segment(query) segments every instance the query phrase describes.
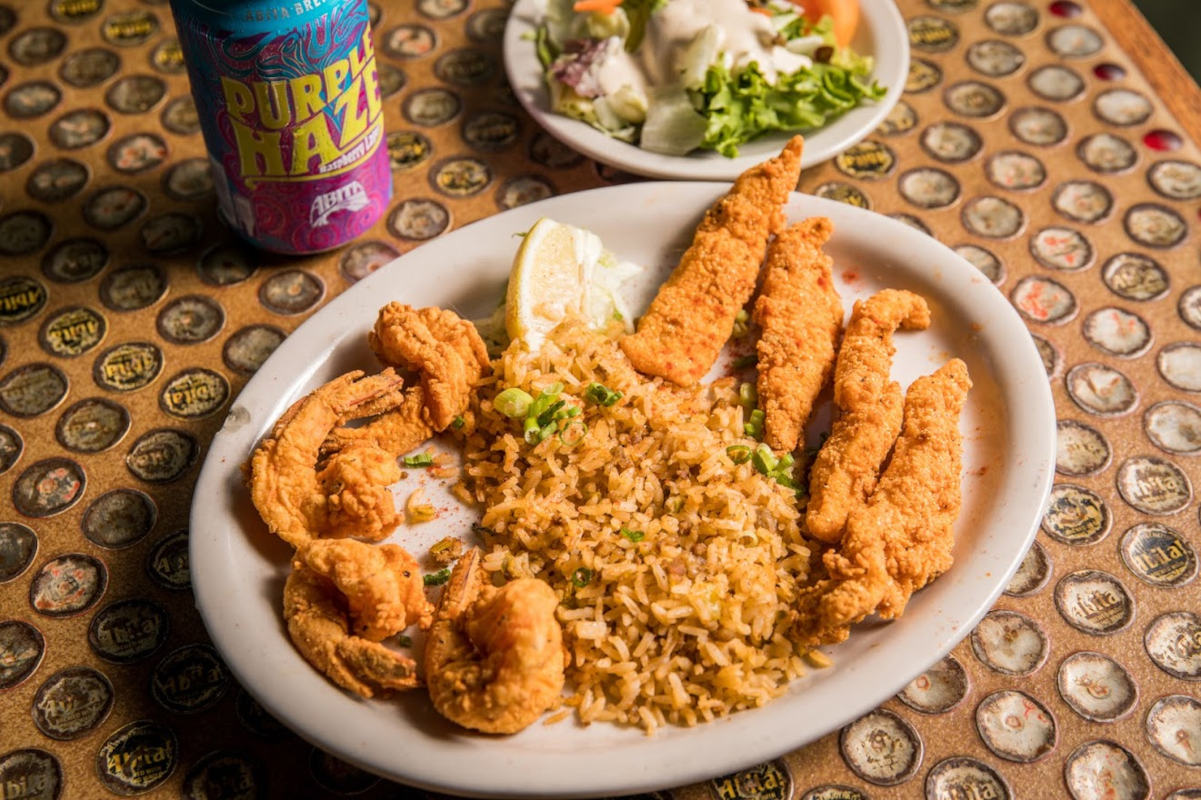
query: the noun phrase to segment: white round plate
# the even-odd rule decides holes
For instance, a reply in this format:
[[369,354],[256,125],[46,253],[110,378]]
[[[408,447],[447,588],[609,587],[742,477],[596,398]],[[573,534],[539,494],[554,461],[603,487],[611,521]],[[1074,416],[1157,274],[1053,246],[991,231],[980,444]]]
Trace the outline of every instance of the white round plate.
[[[696,152],[685,156],[670,156],[651,152],[610,137],[583,122],[552,112],[541,65],[531,38],[542,16],[543,0],[516,0],[504,33],[503,54],[508,80],[522,106],[546,130],[568,146],[596,160],[628,172],[651,177],[684,180],[733,180],[746,169],[777,154],[790,134],[782,133],[765,136],[740,146],[738,156],[731,159],[711,151]],[[824,162],[869,135],[885,118],[902,95],[909,65],[908,33],[894,0],[861,0],[861,19],[851,47],[858,53],[875,57],[873,78],[888,90],[880,101],[857,106],[822,128],[805,133],[805,147],[802,159],[803,169]]]
[[[308,665],[290,644],[281,615],[282,586],[289,569],[290,549],[267,532],[250,503],[239,469],[257,442],[293,400],[334,376],[355,368],[379,370],[364,341],[380,306],[394,298],[417,306],[440,305],[474,318],[494,310],[521,233],[542,216],[592,229],[620,256],[648,266],[649,279],[631,290],[632,308],[642,308],[678,259],[703,211],[729,187],[725,183],[634,183],[568,194],[498,214],[423,245],[349,288],[291,334],[245,386],[212,442],[193,497],[190,540],[191,572],[197,603],[211,637],[239,681],[268,711],[299,734],[335,755],[389,778],[431,789],[480,796],[565,796],[616,795],[676,786],[724,774],[786,753],[848,723],[893,695],[964,638],[1001,592],[1033,539],[1052,480],[1056,428],[1051,392],[1036,348],[1014,309],[980,272],[934,239],[884,216],[812,196],[793,194],[786,210],[793,221],[818,214],[831,218],[836,229],[829,246],[845,306],[883,287],[911,288],[930,300],[934,324],[924,333],[898,333],[893,376],[904,385],[955,355],[967,361],[974,383],[964,414],[964,506],[956,526],[955,565],[914,597],[901,620],[857,625],[848,641],[827,650],[835,664],[796,680],[786,695],[763,707],[695,728],[665,728],[649,739],[639,730],[599,723],[583,728],[570,719],[548,727],[537,723],[516,736],[492,737],[464,732],[436,715],[424,691],[406,692],[395,699],[364,701],[341,691]],[[400,529],[391,539],[422,558],[430,544],[449,534],[472,539],[469,512],[460,506],[431,523]],[[437,506],[453,506],[442,483],[420,476]],[[398,502],[412,489],[400,486]]]

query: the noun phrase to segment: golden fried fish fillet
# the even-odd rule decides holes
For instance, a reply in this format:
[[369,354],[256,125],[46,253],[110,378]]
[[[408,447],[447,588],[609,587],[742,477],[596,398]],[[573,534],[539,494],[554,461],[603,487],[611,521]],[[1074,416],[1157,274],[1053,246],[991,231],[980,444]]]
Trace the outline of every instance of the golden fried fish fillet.
[[380,310],[375,326],[368,336],[369,345],[382,362],[390,366],[413,370],[419,373],[425,401],[422,413],[435,431],[445,430],[467,407],[473,385],[482,377],[489,364],[486,347],[473,324],[449,310],[433,307],[419,309],[397,302],[391,302]]
[[754,308],[754,320],[763,329],[757,343],[759,403],[765,414],[765,441],[773,450],[789,452],[796,449],[816,398],[828,380],[833,369],[837,343],[843,317],[843,306],[831,274],[832,259],[823,252],[822,247],[832,235],[833,227],[829,219],[817,216],[795,224],[779,234],[768,249],[764,283]]
[[790,140],[779,156],[746,171],[736,180],[731,190],[706,213],[691,244],[638,323],[637,333],[622,338],[621,347],[637,369],[648,375],[664,377],[679,385],[692,385],[709,370],[732,331],[736,315],[752,295],[769,238],[785,223],[782,208],[798,182],[803,141],[799,135]]
[[921,296],[904,290],[884,289],[865,301],[857,301],[845,330],[835,366],[834,385],[834,404],[838,414],[829,437],[818,452],[810,473],[810,497],[806,514],[808,533],[829,544],[838,542],[850,512],[865,501],[875,486],[880,468],[900,430],[902,415],[902,397],[899,385],[888,378],[893,354],[892,334],[898,327],[907,330],[924,330],[930,323],[929,307]]
[[800,593],[798,631],[803,641],[811,645],[839,642],[847,637],[850,626],[875,612],[887,620],[900,616],[912,594],[948,569],[952,564],[953,525],[961,506],[961,439],[959,419],[971,382],[964,362],[954,358],[932,374],[913,382],[904,399],[904,424],[889,463],[867,504],[851,512],[841,544],[822,556],[829,577]]

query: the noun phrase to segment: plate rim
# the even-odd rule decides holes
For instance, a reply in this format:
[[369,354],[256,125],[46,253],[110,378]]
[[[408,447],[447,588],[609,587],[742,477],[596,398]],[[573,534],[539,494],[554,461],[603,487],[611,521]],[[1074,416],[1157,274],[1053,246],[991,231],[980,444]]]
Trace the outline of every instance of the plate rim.
[[[857,702],[840,699],[841,723],[810,730],[778,744],[764,740],[756,711],[742,712],[691,730],[706,738],[730,732],[760,739],[753,753],[728,747],[723,758],[690,759],[693,736],[680,734],[679,738],[658,740],[676,751],[675,769],[662,777],[649,771],[620,775],[614,770],[596,770],[611,781],[580,787],[575,773],[563,778],[564,765],[541,771],[538,784],[529,785],[530,772],[512,775],[506,780],[495,774],[473,778],[471,770],[433,775],[420,762],[408,761],[406,772],[398,772],[396,759],[384,764],[362,756],[355,748],[305,728],[302,710],[273,702],[247,667],[250,655],[235,648],[230,625],[221,618],[221,587],[213,582],[217,567],[224,566],[219,548],[206,550],[206,529],[213,527],[211,507],[198,499],[227,490],[232,473],[250,452],[226,452],[250,427],[243,418],[231,431],[229,422],[247,413],[240,400],[275,391],[274,406],[283,405],[296,386],[307,380],[349,333],[330,339],[321,332],[346,307],[357,304],[359,295],[388,280],[388,268],[407,260],[416,264],[424,248],[418,246],[347,289],[302,323],[257,371],[230,406],[226,424],[214,435],[196,482],[190,512],[189,554],[196,607],[213,644],[245,690],[290,729],[318,747],[376,774],[422,788],[481,797],[597,796],[641,792],[686,785],[767,761],[799,748],[845,725],[889,699],[921,671],[899,673],[895,681],[885,681],[860,694]],[[1032,385],[1041,402],[1025,394],[1019,407],[1006,406],[1018,429],[1022,418],[1041,419],[1045,429],[1040,437],[1031,426],[1027,439],[1043,441],[1045,452],[1025,454],[1036,470],[1033,492],[1039,501],[1005,564],[969,615],[957,616],[947,639],[925,653],[923,671],[955,647],[991,609],[1017,570],[1039,528],[1041,513],[1054,481],[1056,415],[1050,386],[1029,330],[1000,291],[976,272],[973,266],[944,245],[892,218],[811,195],[793,193],[788,205],[805,204],[805,214],[872,218],[887,234],[941,248],[944,257],[960,262],[968,281],[981,284],[993,313],[1003,313],[1025,333],[1021,342],[1000,355],[1042,378]],[[662,187],[685,194],[699,205],[702,195],[715,197],[728,190],[727,182],[643,182],[604,187],[554,197],[487,217],[432,240],[431,244],[458,235],[471,236],[474,227],[520,213],[527,216],[570,196],[651,192]],[[490,746],[479,737],[461,736],[466,756],[478,755]],[[309,361],[305,370],[286,372],[294,350]],[[537,753],[536,760],[570,761],[579,753]],[[280,368],[289,389],[282,397],[272,384],[281,378]],[[769,710],[783,702],[782,698],[764,707]],[[546,780],[548,773],[561,775],[557,780]],[[323,676],[312,676],[329,687]]]
[[[765,159],[764,154],[744,154],[728,159],[715,153],[699,153],[686,156],[671,156],[648,151],[605,135],[582,122],[549,111],[542,106],[544,87],[541,69],[528,38],[534,29],[531,21],[540,0],[517,0],[510,12],[503,34],[502,57],[507,80],[521,106],[541,128],[565,145],[590,158],[629,173],[662,180],[733,180],[747,168]],[[892,43],[896,48],[885,51],[886,59],[877,54],[873,78],[887,83],[885,97],[870,106],[861,106],[846,113],[864,112],[859,127],[821,141],[820,134],[847,117],[841,117],[827,126],[805,134],[806,148],[802,155],[802,168],[808,168],[824,162],[871,135],[899,102],[903,93],[910,59],[910,45],[904,20],[893,0],[862,0],[861,24],[878,40]],[[754,141],[778,141],[780,146],[793,134],[781,132]],[[535,88],[527,83],[532,67],[537,67],[538,77]]]

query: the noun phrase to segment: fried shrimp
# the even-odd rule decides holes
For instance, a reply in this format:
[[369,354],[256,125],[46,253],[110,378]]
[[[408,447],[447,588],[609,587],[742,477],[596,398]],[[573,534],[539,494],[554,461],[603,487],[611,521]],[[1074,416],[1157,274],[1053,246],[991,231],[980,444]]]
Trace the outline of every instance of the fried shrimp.
[[800,597],[799,632],[803,641],[812,645],[842,641],[849,634],[849,627],[873,612],[888,620],[901,616],[911,595],[948,569],[952,564],[953,525],[961,506],[960,482],[962,442],[958,421],[971,383],[965,363],[954,358],[934,373],[916,380],[905,395],[903,428],[890,461],[867,505],[851,512],[841,546],[822,555],[829,577],[804,591]]
[[513,581],[498,589],[484,584],[480,550],[474,547],[456,566],[439,603],[437,614],[427,639],[424,656],[425,680],[436,711],[461,726],[488,733],[515,733],[525,728],[559,700],[564,684],[565,659],[561,628],[555,614],[559,601],[551,587],[541,580],[526,578]]
[[367,445],[388,452],[394,456],[412,451],[433,436],[435,432],[425,418],[423,411],[423,391],[416,386],[404,390],[403,399],[399,405],[366,424],[356,428],[340,427],[333,431],[322,446],[322,455],[331,455],[363,445]]
[[373,446],[357,445],[335,454],[317,474],[325,500],[324,520],[319,530],[321,534],[339,538],[351,536],[377,541],[387,536],[398,525],[399,519],[393,495],[388,487],[400,480],[402,474],[394,454]]
[[413,688],[419,685],[415,661],[391,650],[382,644],[350,633],[347,615],[342,606],[345,600],[331,581],[296,561],[284,587],[284,615],[289,635],[295,647],[310,664],[340,686],[365,698],[372,698],[377,692]]
[[909,291],[884,289],[865,301],[856,302],[839,350],[834,373],[834,403],[838,414],[829,437],[817,454],[810,475],[810,498],[806,515],[807,531],[816,538],[827,543],[838,543],[850,512],[863,504],[875,486],[879,471],[900,430],[902,415],[902,395],[899,385],[888,378],[893,353],[892,334],[895,329],[922,330],[930,325],[930,310],[922,297]]
[[375,642],[400,632],[413,623],[427,629],[432,619],[433,607],[425,597],[423,580],[418,562],[402,547],[392,544],[373,546],[353,540],[313,540],[301,546],[296,552],[294,563],[330,580],[347,601],[351,630],[356,635]]
[[774,450],[787,452],[795,450],[818,395],[830,377],[843,317],[843,306],[831,274],[832,261],[821,249],[834,231],[830,219],[817,217],[795,224],[779,234],[768,249],[764,284],[754,308],[754,320],[763,329],[757,343],[758,365],[758,396],[765,415],[765,441]]
[[769,237],[784,225],[783,207],[798,182],[803,141],[798,135],[789,142],[779,156],[744,172],[725,196],[709,209],[696,231],[691,244],[638,323],[637,333],[622,338],[620,345],[638,371],[686,386],[695,383],[709,370],[730,335],[737,315],[753,293]]
[[263,440],[250,460],[248,472],[252,501],[270,531],[295,547],[323,533],[378,539],[387,535],[398,522],[386,484],[395,480],[378,452],[346,453],[318,474],[317,467],[321,446],[332,429],[348,420],[374,414],[401,403],[403,380],[390,368],[378,374],[365,377],[361,371],[353,371],[332,380],[294,403],[279,419],[268,438]]
[[472,387],[483,375],[489,365],[486,346],[472,323],[461,318],[452,311],[435,307],[419,309],[393,301],[381,309],[374,328],[368,335],[368,343],[379,359],[388,366],[418,371],[424,395],[424,405],[421,410],[422,418],[436,431],[443,431],[467,408]]

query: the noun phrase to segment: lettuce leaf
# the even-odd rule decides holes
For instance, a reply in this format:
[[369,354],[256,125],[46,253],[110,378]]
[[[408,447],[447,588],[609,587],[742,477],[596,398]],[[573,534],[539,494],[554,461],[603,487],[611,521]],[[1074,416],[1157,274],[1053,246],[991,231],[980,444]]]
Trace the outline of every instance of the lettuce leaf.
[[[790,40],[814,35],[822,37],[826,44],[833,46],[837,45],[833,33],[833,17],[824,14],[817,23],[811,23],[804,17],[798,14],[787,14],[787,21],[784,25],[779,27],[778,34],[786,40]],[[783,17],[786,15],[776,15],[776,17]]]
[[818,63],[789,75],[779,75],[774,85],[768,81],[756,62],[734,74],[722,63],[713,64],[706,73],[704,84],[695,97],[701,114],[707,118],[707,127],[701,147],[714,150],[728,157],[735,157],[741,144],[771,131],[805,131],[821,127],[835,117],[858,105],[863,100],[879,100],[886,91],[876,83],[866,84],[863,79],[871,63],[861,59],[850,68],[834,63]]
[[545,73],[560,54],[560,49],[551,40],[549,30],[546,25],[540,25],[537,29],[534,37],[536,54]]
[[641,44],[644,37],[647,23],[651,14],[658,10],[667,4],[668,0],[625,0],[620,7],[625,10],[629,20],[629,32],[625,40],[625,49],[631,53],[635,52]]

